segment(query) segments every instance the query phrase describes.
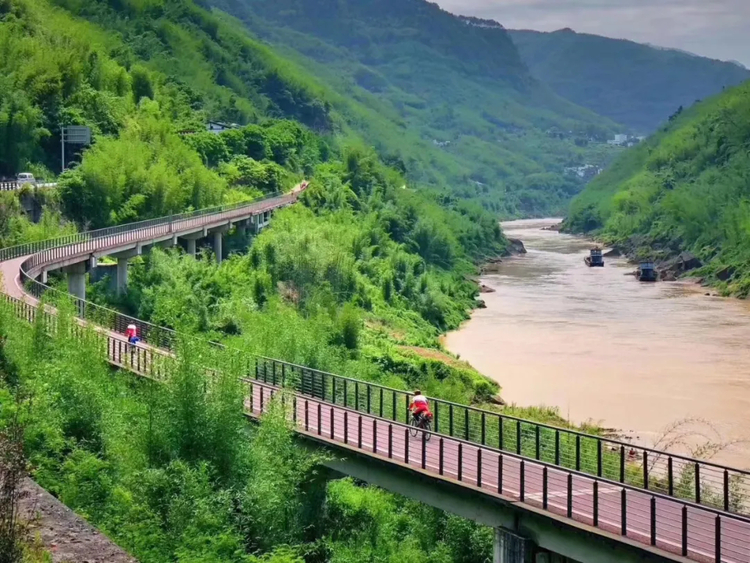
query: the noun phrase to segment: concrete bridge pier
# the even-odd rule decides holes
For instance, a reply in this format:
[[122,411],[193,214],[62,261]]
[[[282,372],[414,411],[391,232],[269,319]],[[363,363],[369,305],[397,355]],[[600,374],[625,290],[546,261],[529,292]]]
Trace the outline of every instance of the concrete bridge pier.
[[501,527],[495,527],[494,533],[493,550],[493,563],[531,563],[531,547],[530,543],[527,539],[517,535]]
[[128,264],[130,259],[141,254],[142,251],[140,246],[136,247],[136,248],[112,255],[112,257],[117,259],[116,280],[115,284],[117,293],[121,294],[126,291],[128,282]]
[[230,228],[229,223],[227,225],[214,229],[210,232],[213,234],[213,249],[216,257],[217,263],[221,263],[223,259],[223,238],[224,234],[228,232]]
[[186,241],[187,245],[187,253],[192,256],[196,256],[197,239],[204,238],[207,234],[204,230],[196,233],[192,233],[179,237]]
[[68,288],[69,294],[84,301],[86,297],[86,275],[90,260],[86,260],[72,265],[66,266],[63,270],[67,277]]

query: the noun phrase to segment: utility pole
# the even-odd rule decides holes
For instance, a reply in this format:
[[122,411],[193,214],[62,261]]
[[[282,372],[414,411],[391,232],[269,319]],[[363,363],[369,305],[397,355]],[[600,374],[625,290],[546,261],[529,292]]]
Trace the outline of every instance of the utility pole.
[[61,129],[61,154],[62,152],[61,159],[62,157],[61,166],[61,173],[65,171],[65,127],[61,125],[60,131]]

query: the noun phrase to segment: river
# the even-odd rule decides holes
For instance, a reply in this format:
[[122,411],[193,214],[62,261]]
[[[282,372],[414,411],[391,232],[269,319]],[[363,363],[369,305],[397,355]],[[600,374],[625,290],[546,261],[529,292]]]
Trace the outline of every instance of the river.
[[468,322],[445,338],[445,346],[501,385],[504,400],[521,405],[554,405],[566,419],[578,423],[590,420],[620,431],[638,444],[669,446],[683,454],[704,442],[703,434],[713,443],[729,443],[711,459],[741,468],[750,468],[750,321],[750,302],[705,296],[706,289],[687,282],[644,284],[625,274],[635,269],[623,259],[606,258],[605,268],[587,268],[583,261],[593,243],[580,238],[543,229],[559,219],[513,221],[502,224],[506,235],[523,240],[529,253],[504,260],[498,273],[482,277],[482,282],[497,291],[482,295],[488,308],[477,310]]

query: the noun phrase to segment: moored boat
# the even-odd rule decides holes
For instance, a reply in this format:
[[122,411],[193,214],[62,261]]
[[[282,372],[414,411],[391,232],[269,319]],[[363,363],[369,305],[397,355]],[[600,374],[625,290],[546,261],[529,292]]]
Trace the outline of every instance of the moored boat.
[[658,277],[657,271],[653,262],[648,261],[644,261],[640,263],[636,272],[636,277],[639,281],[646,282],[653,282],[657,281]]
[[603,267],[604,265],[603,255],[601,249],[596,248],[590,250],[590,255],[584,258],[585,264],[590,267]]

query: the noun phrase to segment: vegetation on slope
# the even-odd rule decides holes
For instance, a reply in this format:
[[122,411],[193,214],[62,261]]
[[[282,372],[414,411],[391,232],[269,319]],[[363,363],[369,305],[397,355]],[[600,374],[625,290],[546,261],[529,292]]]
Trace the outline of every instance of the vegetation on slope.
[[278,404],[257,428],[249,427],[242,414],[242,386],[226,361],[221,376],[207,381],[197,358],[207,353],[195,343],[177,361],[164,384],[134,379],[129,374],[112,372],[102,359],[98,337],[91,332],[81,339],[70,336],[71,322],[66,308],[57,334],[49,335],[41,323],[33,326],[16,319],[8,306],[0,305],[0,429],[19,418],[25,428],[25,448],[35,479],[144,563],[341,563],[353,561],[467,563],[484,560],[491,552],[491,530],[393,495],[346,480],[326,482],[316,466],[321,457],[296,443]]
[[750,153],[750,81],[676,115],[669,124],[646,142],[628,151],[608,170],[598,178],[573,202],[566,226],[570,230],[596,233],[606,241],[623,246],[637,254],[665,258],[686,249],[692,251],[707,264],[703,272],[709,280],[719,284],[726,293],[747,296],[750,292]]
[[[213,260],[155,252],[133,266],[130,290],[116,306],[188,333],[225,340],[254,351],[402,387],[421,385],[431,394],[465,402],[487,399],[498,387],[458,361],[445,362],[415,353],[418,347],[438,348],[437,334],[463,320],[474,303],[473,261],[504,251],[505,241],[494,218],[479,206],[447,194],[416,191],[397,168],[389,168],[374,151],[333,133],[347,126],[316,82],[222,19],[185,0],[1,0],[0,174],[30,169],[42,177],[56,169],[58,127],[67,122],[93,128],[96,143],[82,154],[80,165],[62,175],[58,192],[23,193],[45,207],[40,224],[23,218],[17,193],[3,197],[2,244],[12,244],[82,228],[107,226],[218,203],[237,201],[288,188],[303,178],[313,179],[302,205],[283,211],[252,245],[238,237],[228,243],[237,254],[219,266]],[[41,324],[31,328],[15,322],[4,308],[0,315],[1,419],[19,407],[28,421],[26,443],[35,478],[145,562],[271,561],[275,563],[358,560],[447,562],[481,560],[490,551],[488,530],[416,504],[344,481],[324,489],[315,476],[315,458],[298,449],[278,416],[253,434],[245,427],[235,372],[207,383],[198,362],[204,352],[197,343],[186,351],[165,387],[133,380],[100,362],[95,342],[75,343],[64,330],[50,338]],[[217,136],[200,131],[210,117],[236,121],[243,126]],[[112,300],[104,283],[90,287],[93,299]]]
[[441,188],[449,185],[452,194],[479,199],[486,208],[505,215],[540,214],[561,211],[583,184],[578,178],[565,175],[564,168],[587,163],[598,165],[607,161],[611,152],[600,144],[619,126],[560,98],[530,76],[504,29],[473,26],[423,0],[372,2],[357,0],[312,2],[288,0],[275,1],[213,0],[208,3],[237,16],[252,32],[270,42],[276,50],[313,71],[342,97],[333,106],[353,129],[362,133],[386,160],[402,167],[411,180]]
[[532,74],[561,96],[577,104],[629,127],[632,131],[644,135],[653,132],[680,106],[688,107],[696,101],[718,93],[724,88],[737,85],[750,78],[750,71],[732,63],[714,60],[671,49],[662,49],[629,41],[577,33],[568,28],[551,33],[531,31],[508,31],[517,46],[523,61],[530,69]]
[[[228,340],[241,348],[314,368],[387,383],[399,388],[420,385],[433,395],[468,402],[488,399],[498,388],[469,367],[420,358],[401,351],[396,345],[439,347],[438,335],[463,321],[475,303],[476,284],[465,278],[474,272],[472,260],[504,252],[506,243],[495,220],[474,204],[443,199],[440,204],[404,187],[401,175],[379,163],[375,154],[355,147],[345,152],[343,160],[319,164],[314,169],[312,182],[299,205],[276,214],[270,227],[254,240],[248,253],[248,240],[238,232],[227,243],[238,252],[220,265],[210,259],[194,260],[182,252],[154,253],[135,261],[127,294],[115,297],[108,279],[91,288],[92,298],[111,303],[140,318],[184,331]],[[239,157],[230,155],[224,141],[235,141],[247,129],[209,137],[231,163]],[[268,128],[252,138],[254,148],[274,137]],[[86,158],[97,167],[97,154]]]

